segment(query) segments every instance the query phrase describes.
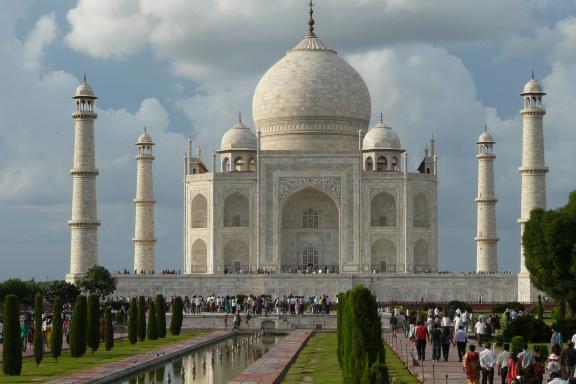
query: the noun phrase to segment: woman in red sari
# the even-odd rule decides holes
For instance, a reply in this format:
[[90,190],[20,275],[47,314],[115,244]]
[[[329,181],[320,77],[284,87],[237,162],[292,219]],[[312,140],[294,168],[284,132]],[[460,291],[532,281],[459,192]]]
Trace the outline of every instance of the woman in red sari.
[[475,352],[475,345],[469,345],[469,352],[466,353],[463,359],[463,368],[466,374],[467,378],[467,384],[479,384],[480,373],[481,369],[479,362],[479,354]]
[[519,374],[518,364],[517,353],[513,351],[510,355],[509,359],[508,360],[508,372],[505,383],[514,383],[514,381]]

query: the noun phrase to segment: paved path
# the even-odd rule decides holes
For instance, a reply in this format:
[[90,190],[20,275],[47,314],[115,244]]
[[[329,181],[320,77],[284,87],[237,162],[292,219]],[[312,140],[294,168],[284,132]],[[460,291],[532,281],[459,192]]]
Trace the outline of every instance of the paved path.
[[294,331],[279,344],[277,344],[271,349],[261,358],[241,373],[235,376],[228,384],[272,384],[279,383],[286,371],[295,359],[304,345],[313,333],[312,329],[299,329]]
[[[456,347],[451,345],[450,348],[448,361],[432,362],[432,347],[430,342],[427,342],[426,349],[426,360],[423,362],[418,361],[415,344],[405,337],[401,331],[395,339],[391,333],[385,333],[384,338],[385,342],[393,349],[412,373],[423,383],[450,384],[459,384],[466,383],[466,377],[462,367],[462,363],[458,361],[458,355]],[[497,382],[497,376],[494,381]],[[477,344],[473,341],[472,344]],[[470,339],[468,344],[470,346]]]
[[156,365],[161,362],[170,360],[177,356],[189,351],[208,345],[228,337],[231,331],[216,331],[209,334],[158,348],[143,354],[128,357],[109,364],[104,365],[91,369],[83,371],[55,380],[48,382],[48,384],[65,384],[108,383],[119,379],[125,376]]

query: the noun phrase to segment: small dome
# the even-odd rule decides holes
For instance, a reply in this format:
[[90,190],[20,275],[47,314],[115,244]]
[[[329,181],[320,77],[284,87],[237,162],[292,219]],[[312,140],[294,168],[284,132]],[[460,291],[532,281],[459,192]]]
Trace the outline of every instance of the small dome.
[[521,94],[521,95],[532,94],[541,94],[541,95],[545,94],[542,90],[541,86],[540,86],[539,82],[532,78],[525,85]]
[[483,131],[479,137],[478,142],[479,143],[494,143],[494,140],[491,134],[486,131]]
[[377,124],[371,128],[365,136],[363,142],[363,150],[370,150],[393,149],[401,149],[401,145],[399,136],[393,131],[391,127],[381,121]]
[[84,82],[77,87],[74,98],[96,98],[96,97],[90,85],[85,82]]
[[247,127],[241,122],[239,122],[225,133],[222,138],[220,151],[241,150],[255,151],[257,148],[257,139],[255,134]]
[[143,133],[139,136],[137,143],[137,145],[139,144],[143,144],[154,145],[152,141],[152,140],[151,136],[147,133],[146,128]]

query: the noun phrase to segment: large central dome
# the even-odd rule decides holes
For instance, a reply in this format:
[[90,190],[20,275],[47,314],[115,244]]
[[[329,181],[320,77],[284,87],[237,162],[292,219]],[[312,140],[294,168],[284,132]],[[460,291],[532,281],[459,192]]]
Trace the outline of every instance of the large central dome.
[[261,150],[298,150],[302,151],[345,150],[358,150],[358,130],[366,131],[369,123],[371,106],[370,97],[366,84],[356,70],[333,51],[327,48],[313,33],[313,20],[310,16],[308,35],[265,73],[257,85],[253,99],[253,116],[256,128],[261,134]]

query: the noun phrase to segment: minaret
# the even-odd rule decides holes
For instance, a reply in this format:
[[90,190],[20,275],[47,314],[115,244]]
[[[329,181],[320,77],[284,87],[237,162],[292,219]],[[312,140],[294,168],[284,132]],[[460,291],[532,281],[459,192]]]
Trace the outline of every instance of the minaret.
[[496,225],[496,203],[494,177],[494,161],[496,157],[494,153],[494,146],[495,142],[490,134],[485,130],[480,136],[477,143],[480,148],[476,157],[478,161],[478,194],[476,199],[477,207],[477,234],[475,238],[477,246],[477,272],[497,272],[497,243],[498,241]]
[[[518,169],[522,179],[521,204],[521,215],[518,221],[523,236],[524,224],[529,220],[531,211],[536,208],[546,209],[546,184],[545,179],[548,169],[545,165],[544,150],[543,118],[545,114],[545,110],[542,105],[542,99],[545,94],[532,73],[532,78],[527,82],[521,94],[523,101],[523,108],[520,112],[523,123],[523,135],[522,166]],[[524,249],[521,242],[521,258],[520,273],[518,277],[518,301],[523,302],[534,302],[537,292],[531,284],[525,264]]]
[[71,229],[71,254],[70,271],[65,280],[71,282],[77,282],[89,268],[98,263],[98,250],[97,233],[100,223],[97,218],[96,177],[99,173],[95,166],[94,121],[98,116],[94,111],[94,103],[97,98],[92,89],[86,82],[86,78],[84,75],[84,81],[77,89],[74,97],[76,104],[76,109],[72,116],[75,122],[75,136],[73,168],[70,172],[73,178],[72,207],[72,216],[68,223]]
[[140,135],[136,144],[137,150],[136,161],[137,159],[137,182],[135,204],[135,229],[133,241],[134,245],[134,270],[138,273],[149,273],[155,271],[155,244],[156,242],[154,228],[154,207],[155,201],[153,197],[153,182],[152,169],[154,157],[152,152],[152,148],[154,144],[145,127],[143,134]]

